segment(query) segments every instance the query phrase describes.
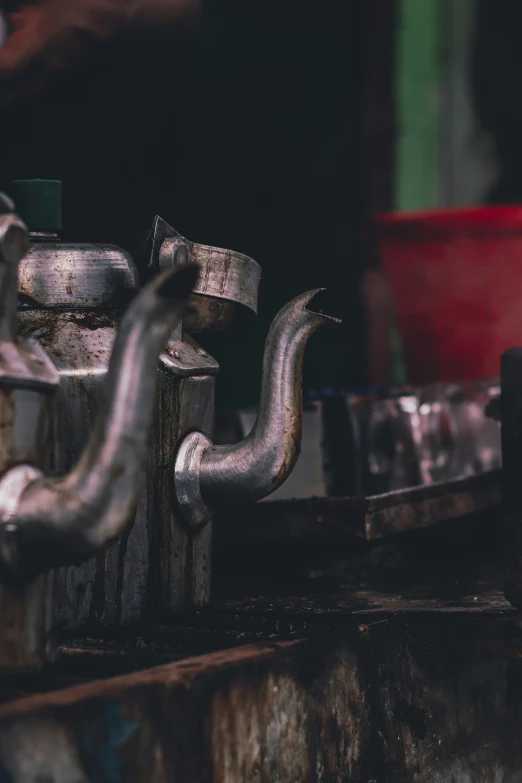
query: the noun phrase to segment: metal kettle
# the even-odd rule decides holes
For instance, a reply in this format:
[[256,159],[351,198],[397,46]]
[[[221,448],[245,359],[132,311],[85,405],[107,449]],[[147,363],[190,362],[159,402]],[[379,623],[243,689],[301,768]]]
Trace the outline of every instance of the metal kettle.
[[256,311],[261,268],[249,257],[231,251],[199,245],[186,239],[160,218],[156,217],[149,237],[148,252],[148,269],[157,274],[169,268],[181,269],[187,263],[197,263],[201,271],[190,301],[191,311],[184,319],[176,337],[178,359],[175,373],[165,374],[160,382],[160,401],[153,449],[155,465],[154,517],[149,521],[162,531],[163,548],[158,571],[158,591],[164,616],[206,604],[210,599],[212,521],[217,510],[266,497],[280,486],[293,470],[300,451],[302,420],[301,384],[304,350],[309,337],[321,326],[339,321],[328,313],[328,302],[324,290],[319,289],[300,295],[283,307],[272,323],[265,345],[259,413],[251,433],[239,443],[222,446],[212,444],[214,387],[218,366],[205,352],[198,349],[206,358],[206,369],[194,365],[187,350],[194,340],[186,334],[229,328]]
[[137,295],[122,319],[101,393],[97,414],[86,445],[76,464],[66,475],[50,476],[55,448],[57,411],[54,402],[60,379],[56,368],[38,343],[17,336],[18,265],[28,248],[26,229],[7,197],[0,196],[0,599],[3,621],[0,633],[0,669],[37,669],[52,656],[54,581],[51,569],[86,558],[118,536],[133,517],[138,500],[157,384],[156,361],[169,333],[176,327],[198,274],[195,265],[176,273],[173,269],[157,277]]
[[[159,217],[155,217],[147,245],[148,270],[153,277],[168,269],[181,269],[194,262],[201,270],[184,317],[172,332],[158,363],[158,396],[148,460],[146,485],[139,500],[136,516],[124,536],[96,558],[61,572],[59,619],[70,628],[162,622],[170,615],[205,605],[210,600],[212,524],[214,510],[226,504],[264,497],[284,481],[296,462],[300,443],[302,357],[307,339],[319,326],[334,320],[320,311],[322,294],[315,290],[292,301],[275,319],[267,342],[261,411],[254,433],[240,446],[224,449],[210,447],[214,422],[214,383],[220,366],[191,336],[206,331],[223,331],[255,315],[261,270],[257,263],[243,254],[189,242]],[[82,376],[83,394],[86,398],[85,381],[95,384],[91,368],[72,367],[78,353],[73,338],[67,348],[61,341],[59,363],[65,376],[71,375],[71,368]],[[64,402],[74,430],[85,438],[88,416],[73,422],[88,404],[77,405],[74,395]],[[97,357],[96,383],[102,382],[107,352]],[[26,316],[25,328],[40,340],[34,313]],[[83,317],[94,318],[101,312],[87,305]],[[38,265],[42,276],[49,275],[49,264]],[[116,306],[120,292],[111,290]],[[104,259],[104,266],[111,267],[112,259]],[[67,272],[76,274],[73,262]],[[100,327],[95,324],[92,340]],[[104,301],[110,309],[110,296]]]
[[[38,341],[55,365],[60,375],[60,388],[55,400],[60,430],[53,442],[53,463],[58,471],[67,471],[75,464],[86,444],[95,419],[119,323],[125,308],[140,288],[140,276],[132,257],[121,248],[106,244],[61,242],[59,233],[62,226],[61,182],[52,180],[23,180],[13,184],[23,217],[30,226],[30,247],[20,263],[19,280],[19,331],[23,336]],[[59,570],[57,577],[57,612],[60,625],[76,629],[92,622],[113,623],[121,617],[119,597],[140,575],[141,552],[146,544],[145,518],[146,488],[144,484],[135,517],[123,536],[80,565],[71,563]],[[123,552],[127,553],[134,579],[121,572]],[[136,606],[136,599],[123,598],[123,606]]]

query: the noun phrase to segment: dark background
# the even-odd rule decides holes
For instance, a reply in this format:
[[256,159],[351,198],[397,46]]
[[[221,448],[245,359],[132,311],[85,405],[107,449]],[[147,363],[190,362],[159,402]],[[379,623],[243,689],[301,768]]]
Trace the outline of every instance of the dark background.
[[57,75],[35,96],[18,101],[2,114],[3,155],[0,186],[8,191],[12,178],[40,177],[62,179],[64,191],[64,235],[67,240],[110,242],[127,248],[138,261],[141,241],[156,212],[191,240],[234,249],[253,256],[263,268],[258,323],[226,336],[213,336],[205,341],[222,365],[220,388],[229,404],[249,404],[257,401],[263,340],[272,317],[289,298],[311,287],[327,285],[345,319],[343,330],[327,329],[313,338],[305,363],[305,387],[364,383],[364,332],[359,299],[359,280],[363,262],[361,239],[367,208],[364,195],[365,129],[364,112],[370,6],[384,3],[338,0],[246,2],[242,0],[208,0],[199,21],[174,30],[142,29],[97,45],[79,65]]
[[[193,241],[227,247],[251,255],[263,266],[258,322],[237,331],[204,339],[222,366],[217,393],[230,405],[252,404],[257,401],[263,342],[271,319],[286,300],[310,287],[327,285],[344,320],[344,329],[322,330],[311,342],[305,362],[305,388],[366,384],[365,327],[359,290],[362,272],[375,261],[364,239],[371,211],[393,208],[394,137],[394,28],[397,21],[397,0],[205,0],[200,20],[177,28],[142,28],[93,46],[80,64],[54,76],[43,90],[2,110],[0,187],[8,191],[12,178],[39,177],[60,178],[64,184],[64,236],[67,240],[117,243],[130,251],[140,265],[140,244],[156,212]],[[522,201],[522,4],[517,0],[477,0],[475,47],[470,70],[475,104],[481,124],[494,137],[500,173],[487,198],[498,203]]]
[[487,196],[489,202],[501,204],[522,202],[522,3],[517,0],[498,0],[492,3],[487,0],[477,0],[477,9],[474,56],[471,71],[473,93],[476,111],[482,127],[492,135],[498,162],[498,176]]

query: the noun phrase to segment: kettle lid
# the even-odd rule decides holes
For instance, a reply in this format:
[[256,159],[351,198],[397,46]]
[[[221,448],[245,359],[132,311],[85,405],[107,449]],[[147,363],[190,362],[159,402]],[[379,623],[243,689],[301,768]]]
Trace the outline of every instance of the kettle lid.
[[116,246],[81,243],[37,242],[32,244],[19,266],[19,280],[18,289],[22,304],[34,308],[52,308],[69,310],[99,308],[109,310],[124,308],[140,287],[138,270],[130,254]]

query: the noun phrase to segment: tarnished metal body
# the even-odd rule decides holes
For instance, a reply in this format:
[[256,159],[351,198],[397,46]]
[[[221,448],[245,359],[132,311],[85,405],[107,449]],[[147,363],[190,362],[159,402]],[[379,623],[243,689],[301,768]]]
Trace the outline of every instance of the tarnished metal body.
[[167,270],[152,281],[135,299],[122,320],[99,399],[98,408],[87,443],[73,468],[65,475],[49,477],[48,470],[59,451],[54,448],[57,436],[54,399],[60,376],[40,344],[17,336],[18,265],[28,246],[25,226],[13,213],[13,206],[7,198],[0,197],[0,440],[0,599],[4,621],[0,635],[0,669],[37,668],[52,654],[50,634],[53,616],[52,569],[89,556],[120,535],[134,514],[139,494],[157,384],[156,360],[170,332],[181,322],[183,308],[198,273],[194,264],[180,271]]
[[[75,464],[87,442],[97,411],[102,387],[108,368],[122,307],[139,289],[139,275],[131,257],[122,250],[109,246],[71,245],[38,239],[21,263],[19,289],[20,293],[19,326],[21,334],[38,340],[52,359],[60,374],[61,391],[56,403],[60,413],[60,432],[53,445],[55,463],[58,471],[63,472]],[[129,532],[93,557],[81,564],[71,564],[59,570],[57,577],[57,607],[59,623],[74,627],[84,625],[93,618],[97,598],[99,615],[112,615],[119,604],[115,582],[122,579],[118,567],[121,549],[131,550],[129,561],[139,562],[141,545],[133,531],[139,527],[139,510]]]
[[[39,237],[21,263],[19,289],[22,304],[19,310],[19,326],[21,334],[38,340],[52,359],[60,374],[61,388],[56,404],[60,412],[60,432],[53,445],[55,466],[59,472],[64,472],[76,463],[88,439],[97,411],[102,387],[108,368],[122,307],[139,289],[139,275],[132,258],[121,249],[87,244],[70,245]],[[58,622],[72,627],[81,626],[98,617],[114,621],[121,602],[118,598],[118,582],[133,588],[135,580],[124,579],[119,566],[122,548],[133,565],[132,571],[138,576],[143,542],[138,532],[146,526],[142,507],[145,488],[140,499],[140,507],[128,533],[85,562],[60,568],[57,575],[57,600]]]
[[[196,346],[187,339],[170,341],[160,359],[157,382],[159,389],[153,434],[153,447],[149,452],[146,483],[142,491],[134,519],[125,534],[88,560],[79,564],[71,564],[59,570],[57,594],[59,622],[73,629],[90,624],[130,624],[140,621],[144,614],[168,609],[172,601],[165,603],[159,596],[180,595],[174,602],[178,606],[186,601],[190,605],[208,601],[208,588],[191,593],[192,579],[184,580],[185,562],[204,563],[208,556],[210,542],[201,556],[189,557],[185,550],[198,546],[199,536],[190,535],[186,528],[176,527],[171,541],[171,504],[164,502],[172,478],[168,468],[173,462],[176,445],[183,436],[196,426],[211,434],[213,418],[213,383],[209,374],[217,371],[217,364],[208,357],[202,357]],[[60,435],[53,441],[54,463],[61,473],[74,465],[85,445],[92,427],[116,334],[119,312],[98,310],[70,310],[23,308],[19,314],[21,333],[39,340],[53,360],[60,374],[61,390],[55,404],[59,411]],[[189,367],[192,377],[184,377]],[[191,596],[182,597],[188,589]],[[164,411],[164,420],[158,411]]]

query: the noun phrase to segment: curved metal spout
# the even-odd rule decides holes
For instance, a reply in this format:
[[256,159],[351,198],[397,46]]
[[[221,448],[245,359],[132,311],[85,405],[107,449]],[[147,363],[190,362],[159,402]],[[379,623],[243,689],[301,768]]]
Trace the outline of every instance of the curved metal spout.
[[182,317],[185,303],[197,279],[197,266],[187,266],[178,271],[171,268],[161,273],[136,296],[122,320],[114,347],[99,410],[83,455],[69,474],[59,478],[45,478],[34,469],[24,465],[13,468],[5,475],[0,488],[0,518],[3,523],[0,535],[0,553],[5,564],[12,570],[32,573],[86,557],[120,534],[134,513],[141,485],[140,481],[146,459],[146,447],[154,410],[158,357],[168,337]]
[[272,323],[266,342],[263,364],[262,387],[258,417],[250,434],[240,443],[224,446],[214,446],[200,433],[193,433],[186,438],[179,451],[175,471],[178,501],[188,520],[193,524],[200,524],[208,518],[208,509],[232,504],[258,500],[272,493],[286,480],[295,465],[300,452],[302,421],[302,396],[301,387],[304,349],[309,338],[320,326],[340,321],[323,312],[324,289],[317,289],[298,296],[282,309]]
[[321,326],[336,320],[320,311],[323,289],[318,289],[298,296],[284,307],[275,318],[269,331],[264,352],[261,395],[258,415],[251,433],[241,443],[225,446],[212,446],[205,453],[201,461],[200,486],[203,499],[210,507],[218,507],[224,503],[254,501],[269,495],[281,485],[293,470],[300,452],[302,424],[302,373],[304,350],[309,337]]

